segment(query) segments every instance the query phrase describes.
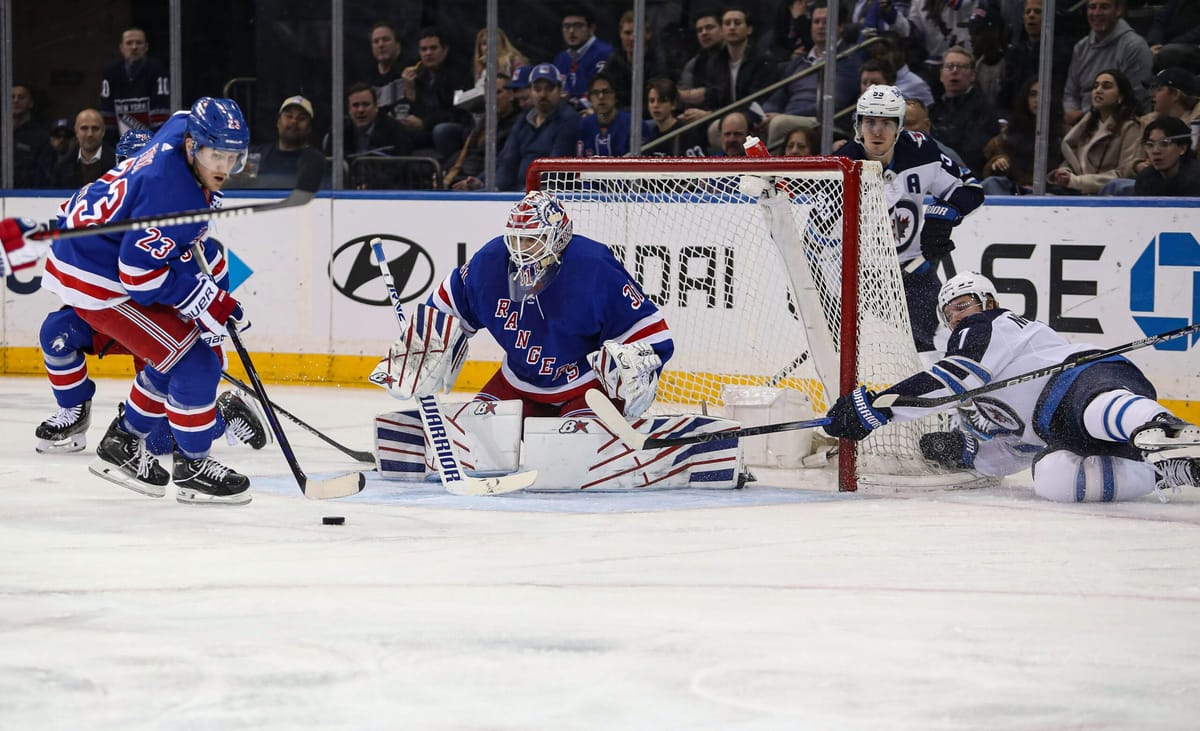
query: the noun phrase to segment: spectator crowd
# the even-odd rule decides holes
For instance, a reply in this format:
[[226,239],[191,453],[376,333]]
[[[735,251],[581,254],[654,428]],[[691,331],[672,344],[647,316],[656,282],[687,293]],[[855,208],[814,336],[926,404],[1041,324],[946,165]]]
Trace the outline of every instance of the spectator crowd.
[[[1037,101],[1044,91],[1038,81],[1044,0],[840,0],[836,29],[829,24],[830,0],[761,0],[697,9],[698,3],[664,5],[647,24],[642,89],[633,90],[634,17],[631,10],[620,17],[616,39],[598,36],[596,11],[586,4],[563,6],[560,50],[550,58],[529,57],[498,29],[496,85],[486,90],[487,29],[479,29],[472,47],[454,48],[441,28],[421,28],[415,50],[402,48],[395,24],[376,21],[359,49],[371,72],[346,84],[343,135],[347,187],[367,189],[438,188],[472,191],[489,187],[484,163],[487,143],[482,96],[495,93],[497,115],[495,188],[523,190],[526,168],[541,156],[619,156],[630,154],[632,126],[639,123],[644,155],[741,156],[747,135],[763,138],[772,154],[819,154],[820,127],[831,123],[836,146],[850,135],[852,120],[846,111],[825,121],[821,100],[832,95],[837,111],[850,109],[869,84],[895,85],[908,103],[904,126],[932,138],[947,157],[980,178],[988,194],[1017,195],[1033,191]],[[1195,151],[1200,131],[1200,3],[1192,0],[1088,0],[1073,17],[1060,8],[1053,43],[1047,192],[1063,195],[1200,195]],[[21,82],[12,86],[15,187],[77,188],[112,166],[115,139],[129,128],[154,130],[168,118],[169,80],[141,28],[128,28],[118,41],[119,58],[106,66],[95,105],[49,124],[39,114],[33,89]],[[332,155],[332,134],[315,134],[313,104],[302,96],[290,96],[279,106],[275,139],[258,141],[240,185],[283,188],[303,156]],[[834,90],[825,91],[822,64],[830,53],[839,54]],[[635,92],[642,102],[642,119],[630,116]]]

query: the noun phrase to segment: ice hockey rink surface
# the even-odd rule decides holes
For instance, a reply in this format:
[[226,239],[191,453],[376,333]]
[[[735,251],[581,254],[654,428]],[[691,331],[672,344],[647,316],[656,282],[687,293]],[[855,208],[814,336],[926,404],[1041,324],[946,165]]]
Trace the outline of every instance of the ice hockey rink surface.
[[[1123,504],[1056,505],[1033,498],[1027,476],[982,489],[837,494],[827,473],[764,473],[745,490],[453,497],[435,485],[386,483],[369,472],[366,490],[356,498],[321,502],[303,499],[276,445],[259,452],[218,443],[214,456],[253,477],[253,503],[243,507],[194,506],[143,497],[90,475],[86,466],[128,384],[102,380],[85,454],[37,455],[32,431],[55,407],[41,379],[4,377],[0,383],[0,729],[1024,729],[1196,729],[1200,721],[1200,490]],[[397,404],[378,390],[270,385],[271,398],[350,448],[371,449],[370,417]],[[323,477],[363,467],[284,420],[305,472]],[[321,525],[330,514],[346,517],[342,526]]]

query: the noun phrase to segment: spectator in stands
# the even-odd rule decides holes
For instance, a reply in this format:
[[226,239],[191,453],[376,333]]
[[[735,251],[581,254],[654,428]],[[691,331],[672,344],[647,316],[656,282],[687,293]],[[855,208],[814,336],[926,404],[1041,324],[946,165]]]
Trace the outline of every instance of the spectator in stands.
[[723,48],[712,58],[707,75],[703,107],[714,111],[769,85],[779,78],[777,66],[769,57],[759,51],[752,42],[754,31],[753,19],[745,9],[740,7],[729,7],[721,15],[722,33],[724,40]]
[[876,35],[891,32],[903,38],[909,37],[911,29],[909,21],[904,12],[908,10],[909,3],[903,0],[854,0],[848,21],[859,25],[864,35]]
[[747,116],[744,112],[734,110],[728,113],[720,120],[720,135],[722,155],[731,157],[746,156],[744,144],[746,139],[749,135],[749,124]]
[[38,173],[38,179],[42,184],[52,185],[55,177],[55,169],[58,164],[69,152],[74,141],[74,133],[72,121],[68,118],[58,118],[50,129],[48,143],[40,159]]
[[612,46],[595,36],[595,18],[593,13],[581,5],[571,5],[563,12],[561,29],[566,48],[555,57],[553,63],[559,70],[564,80],[563,95],[568,104],[578,110],[586,110],[586,94],[591,77],[604,68],[605,63],[613,51]]
[[523,66],[516,69],[513,73],[512,79],[508,83],[506,87],[513,91],[514,101],[519,112],[525,112],[532,108],[533,103],[529,81],[529,75],[533,67],[531,66]]
[[683,108],[680,117],[681,121],[689,122],[708,114],[703,108],[705,101],[705,92],[708,70],[723,46],[723,37],[719,14],[702,12],[695,19],[696,36],[699,47],[698,53],[686,62],[680,74],[677,86],[680,98],[680,104]]
[[860,94],[865,92],[870,85],[881,85],[894,86],[896,78],[894,70],[885,62],[875,58],[870,58],[865,61],[860,69]]
[[[481,190],[486,184],[486,119],[481,116],[475,127],[468,136],[458,156],[446,174],[443,181],[444,187],[461,191]],[[501,150],[505,145],[520,111],[516,105],[514,92],[511,86],[511,80],[507,73],[501,72],[497,74],[496,109],[496,149]]]
[[[504,75],[506,79],[512,79],[516,70],[521,67],[526,67],[530,65],[529,59],[513,45],[506,33],[501,29],[497,28],[497,72]],[[479,30],[476,35],[472,63],[473,75],[478,86],[486,72],[487,52],[487,27]]]
[[406,97],[411,104],[410,113],[396,119],[411,137],[415,148],[434,147],[438,161],[447,161],[457,154],[471,125],[469,115],[456,108],[453,103],[455,89],[470,88],[470,80],[454,71],[446,62],[450,49],[445,42],[441,31],[433,26],[420,29],[418,40],[419,61],[412,66],[405,68],[401,75],[406,83]]
[[[968,168],[958,151],[950,147],[932,136],[932,127],[928,110],[919,99],[905,99],[906,106],[904,122],[904,131],[919,132],[937,144],[942,154],[946,156],[961,168]],[[837,144],[833,149],[837,150]]]
[[1074,46],[1063,93],[1064,122],[1074,126],[1090,108],[1093,81],[1102,69],[1111,68],[1120,71],[1137,89],[1152,78],[1152,54],[1146,41],[1124,20],[1125,0],[1088,0],[1087,15],[1090,32]]
[[[284,99],[278,111],[276,125],[277,141],[252,148],[249,154],[250,161],[258,160],[254,176],[244,175],[235,176],[236,187],[287,189],[295,185],[302,159],[311,159],[313,164],[324,165],[323,154],[311,145],[313,118],[313,107],[310,101],[302,96],[297,95]],[[350,138],[346,137],[346,144],[350,145]],[[359,99],[365,99],[366,95],[360,94]],[[386,117],[380,108],[379,115]],[[252,167],[248,160],[247,168]]]
[[987,142],[998,130],[997,122],[998,118],[993,107],[974,85],[974,60],[970,52],[958,46],[946,50],[940,74],[940,78],[944,91],[942,98],[929,110],[935,138],[958,151],[972,171],[981,171],[984,161],[984,148]]
[[[634,36],[634,11],[626,11],[621,17],[619,25],[619,45],[609,56],[603,70],[610,80],[616,92],[616,104],[619,108],[626,109],[630,108],[633,73],[632,59]],[[644,69],[644,79],[655,78],[667,75],[666,65],[661,44],[654,43],[647,26],[645,42]]]
[[49,129],[34,115],[35,104],[31,88],[25,83],[14,83],[11,94],[13,112],[13,156],[14,188],[30,188],[50,182],[42,179],[40,172],[49,149]]
[[1001,102],[1000,91],[1005,77],[1005,45],[1003,41],[1004,23],[998,6],[988,3],[984,3],[977,7],[968,24],[968,29],[974,54],[976,58],[975,73],[975,86],[993,108],[999,108],[1008,103],[1007,98]]
[[1118,69],[1107,69],[1096,74],[1089,110],[1067,133],[1061,145],[1064,164],[1048,173],[1048,182],[1058,189],[1049,192],[1098,194],[1106,183],[1116,178],[1133,178],[1135,164],[1142,158],[1141,131],[1137,115],[1136,97],[1129,79]]
[[[357,82],[347,90],[346,99],[349,116],[346,121],[344,139],[346,159],[350,166],[349,186],[356,189],[387,189],[400,187],[405,180],[406,168],[394,161],[373,161],[373,158],[411,155],[413,148],[412,140],[396,120],[389,116],[380,114],[374,89],[366,82]],[[326,156],[332,152],[332,135],[326,135],[323,146]]]
[[[1034,168],[1034,149],[1036,137],[1036,117],[1039,94],[1039,83],[1036,78],[1028,78],[1018,92],[1019,98],[1012,101],[1007,125],[987,143],[984,153],[987,160],[981,172],[982,184],[986,195],[1020,195],[1032,192]],[[1050,167],[1056,167],[1061,135],[1057,131],[1061,126],[1053,107],[1051,111],[1049,150],[1051,158]]]
[[1156,119],[1163,117],[1177,117],[1187,124],[1191,124],[1200,118],[1200,85],[1194,75],[1180,67],[1169,67],[1160,71],[1148,84],[1152,105],[1151,111],[1142,117],[1141,121],[1144,127]]
[[[895,70],[895,84],[906,99],[919,99],[927,108],[934,103],[934,97],[928,83],[920,76],[912,71],[908,65],[908,40],[900,37],[894,33],[883,33],[879,35],[879,40],[868,48],[868,53],[874,58]],[[860,95],[866,89],[860,89]]]
[[[670,78],[661,78],[650,79],[647,85],[647,97],[646,106],[650,119],[643,122],[643,144],[649,143],[670,132],[682,123],[675,113],[675,108],[678,101],[678,92],[675,84]],[[649,150],[647,154],[658,156],[679,156],[698,157],[707,155],[707,136],[702,125],[698,125]]]
[[1177,118],[1163,117],[1150,123],[1143,132],[1142,145],[1147,151],[1150,164],[1137,175],[1133,194],[1140,196],[1200,196],[1200,165],[1191,149],[1191,136],[1188,126]]
[[524,190],[525,175],[531,162],[538,157],[561,157],[574,155],[578,135],[579,115],[563,98],[563,82],[559,70],[552,64],[545,63],[534,66],[530,73],[530,81],[533,106],[529,111],[518,117],[503,148],[497,156],[497,190]]
[[92,182],[113,167],[116,163],[114,148],[104,145],[105,126],[103,118],[99,111],[91,108],[80,111],[76,116],[74,126],[75,137],[77,141],[55,167],[53,187],[60,188],[77,189]]
[[808,0],[780,0],[776,9],[771,37],[771,51],[773,56],[786,62],[794,57],[806,55],[813,44],[811,32],[811,20]]
[[[999,93],[999,104],[1004,105],[1017,98],[1018,91],[1027,79],[1038,77],[1044,0],[1024,0],[1024,7],[1020,29],[1020,37],[1005,50],[1004,76]],[[1072,45],[1056,37],[1053,43],[1051,75],[1053,89],[1061,89],[1064,84],[1072,53]],[[1015,109],[1004,109],[1004,113],[1015,112]]]
[[970,52],[970,38],[966,27],[977,5],[976,0],[913,0],[908,15],[911,27],[911,35],[920,42],[920,47],[924,55],[923,68],[917,72],[930,83],[930,87],[935,87],[944,54],[952,47],[960,47]]
[[820,142],[816,128],[801,127],[788,132],[783,151],[784,156],[811,156],[820,154]]
[[402,48],[392,23],[382,20],[374,23],[369,34],[371,51],[375,64],[366,82],[374,88],[380,112],[389,116],[396,115],[396,104],[402,104],[400,117],[407,114],[409,103],[405,97],[406,82],[401,78],[402,68],[400,61]]
[[170,116],[170,90],[168,72],[161,62],[148,56],[149,45],[144,30],[132,27],[123,31],[119,47],[122,59],[104,67],[100,101],[100,106],[106,127],[106,142],[113,147],[121,135],[130,128],[157,130]]
[[1200,4],[1194,0],[1166,0],[1154,14],[1145,37],[1154,58],[1154,68],[1161,69],[1175,66],[1184,68],[1195,74],[1200,72]]
[[616,91],[612,80],[604,70],[594,75],[589,83],[588,102],[593,113],[582,117],[578,129],[578,139],[576,147],[576,157],[619,157],[629,153],[631,117],[628,111],[617,108]]

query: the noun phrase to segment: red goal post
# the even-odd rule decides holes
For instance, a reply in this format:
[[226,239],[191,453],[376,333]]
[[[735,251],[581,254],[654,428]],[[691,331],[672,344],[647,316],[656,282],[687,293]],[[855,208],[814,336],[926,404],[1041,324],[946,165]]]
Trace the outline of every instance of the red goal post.
[[[543,158],[530,165],[525,186],[557,195],[573,222],[575,232],[609,245],[665,316],[677,346],[661,377],[655,412],[724,408],[729,389],[780,388],[796,391],[815,415],[822,415],[835,398],[860,384],[879,389],[923,368],[914,348],[879,164],[837,157],[739,158]],[[889,425],[858,445],[843,441],[838,452],[839,490],[853,490],[866,475],[925,480],[940,471],[921,457],[917,441],[928,424]]]

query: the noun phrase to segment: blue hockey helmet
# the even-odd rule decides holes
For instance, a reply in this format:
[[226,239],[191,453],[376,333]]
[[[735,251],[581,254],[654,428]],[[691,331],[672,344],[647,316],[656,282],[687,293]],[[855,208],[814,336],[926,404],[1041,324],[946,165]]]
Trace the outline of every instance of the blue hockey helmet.
[[117,162],[122,161],[139,153],[153,137],[153,133],[145,129],[129,129],[122,135],[115,148],[115,153]]
[[226,173],[235,174],[241,171],[245,164],[250,138],[247,124],[237,103],[231,99],[224,98],[202,97],[192,105],[187,121],[187,134],[195,144],[197,154],[200,149],[207,148],[217,153],[199,161],[207,167],[215,167]]

